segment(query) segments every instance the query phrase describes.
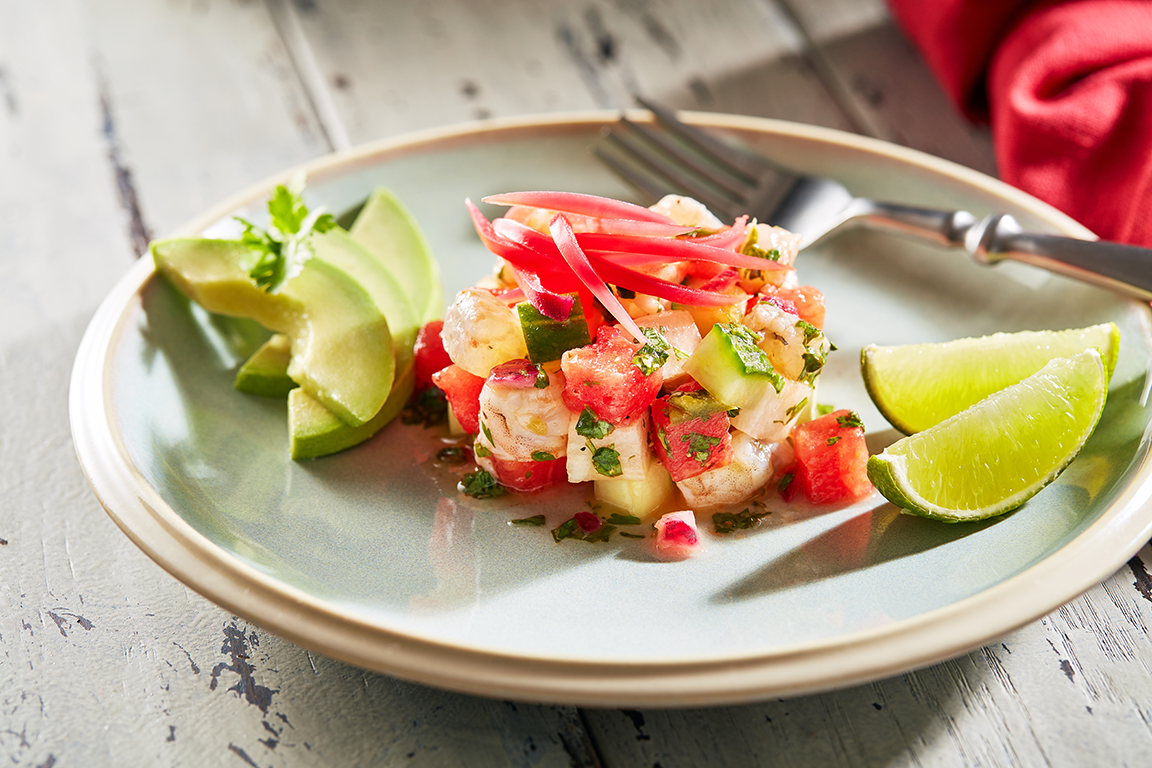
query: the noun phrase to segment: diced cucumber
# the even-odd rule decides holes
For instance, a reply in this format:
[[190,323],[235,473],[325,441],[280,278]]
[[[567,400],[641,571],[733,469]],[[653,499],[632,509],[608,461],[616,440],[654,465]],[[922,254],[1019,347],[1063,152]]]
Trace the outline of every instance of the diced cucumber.
[[287,375],[291,352],[291,342],[285,334],[274,334],[239,368],[233,387],[238,391],[258,396],[280,398],[287,397],[289,392],[299,386]]
[[569,318],[562,320],[556,320],[546,316],[528,302],[522,302],[516,307],[528,352],[528,357],[532,362],[541,363],[559,360],[565,351],[585,346],[592,342],[579,296],[572,294],[574,301]]
[[684,364],[684,369],[713,396],[726,405],[747,408],[754,407],[771,391],[773,396],[784,388],[785,380],[773,367],[766,354],[757,345],[759,335],[741,324],[716,324]]

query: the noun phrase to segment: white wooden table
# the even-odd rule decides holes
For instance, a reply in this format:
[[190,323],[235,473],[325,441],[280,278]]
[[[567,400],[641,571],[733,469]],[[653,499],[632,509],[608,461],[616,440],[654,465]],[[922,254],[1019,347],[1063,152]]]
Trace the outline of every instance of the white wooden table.
[[780,117],[861,132],[912,146],[994,174],[989,137],[958,118],[877,0],[427,0],[421,4],[362,0],[0,0],[0,462],[0,761],[19,766],[567,765],[588,766],[796,765],[1141,766],[1152,764],[1152,551],[1146,547],[1112,578],[1049,616],[976,652],[928,669],[838,692],[744,706],[685,711],[616,711],[516,704],[443,692],[368,672],[308,652],[224,612],[181,585],[138,551],[103,512],[89,490],[71,448],[66,395],[74,351],[96,305],[147,244],[209,205],[283,168],[351,145],[424,127],[528,113],[627,106],[635,90],[676,107]]

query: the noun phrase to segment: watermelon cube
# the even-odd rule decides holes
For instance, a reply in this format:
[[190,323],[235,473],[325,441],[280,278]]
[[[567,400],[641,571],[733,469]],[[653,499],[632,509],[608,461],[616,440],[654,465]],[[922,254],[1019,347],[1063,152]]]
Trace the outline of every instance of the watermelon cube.
[[652,420],[653,448],[673,479],[678,482],[732,461],[732,447],[729,432],[730,419],[726,407],[695,383],[690,383],[670,394],[656,400],[651,407]]
[[869,453],[865,443],[863,425],[856,414],[848,410],[839,410],[798,426],[793,430],[792,437],[796,463],[794,484],[813,504],[845,504],[861,500],[872,493],[873,487],[868,479],[866,469]]
[[478,434],[479,428],[480,394],[485,382],[484,378],[472,374],[455,364],[451,364],[431,376],[433,383],[445,393],[452,413],[463,429],[470,434]]
[[615,425],[636,417],[647,409],[661,389],[663,378],[660,368],[647,375],[632,360],[642,345],[628,339],[622,332],[612,326],[601,326],[593,344],[564,352],[561,363],[566,382],[563,399],[571,412],[580,413],[586,407],[591,408],[597,417]]

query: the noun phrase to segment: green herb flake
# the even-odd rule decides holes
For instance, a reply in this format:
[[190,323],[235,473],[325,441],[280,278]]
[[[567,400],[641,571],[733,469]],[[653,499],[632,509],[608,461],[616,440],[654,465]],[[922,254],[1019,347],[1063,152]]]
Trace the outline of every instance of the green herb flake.
[[446,396],[439,388],[430,385],[422,390],[406,405],[401,414],[401,422],[408,425],[421,424],[426,427],[435,426],[446,422],[448,409]]
[[671,347],[661,330],[657,328],[645,327],[640,329],[649,342],[640,348],[633,357],[633,362],[646,376],[650,376],[668,360]]
[[598,530],[586,534],[583,538],[584,542],[594,543],[607,542],[614,531],[616,531],[616,526],[607,524],[603,524]]
[[[596,471],[601,475],[608,477],[615,477],[619,476],[624,472],[620,460],[620,453],[611,446],[595,448],[592,457],[592,464]],[[588,447],[593,447],[590,443]]]
[[628,538],[637,539],[642,539],[646,538],[644,535],[640,534],[633,533],[625,531],[619,531],[619,536]]
[[840,441],[842,436],[834,436],[827,439],[826,444],[830,446],[834,445]]
[[458,488],[466,495],[478,499],[493,498],[504,494],[508,491],[497,482],[493,476],[485,470],[479,470],[463,475]]
[[532,461],[552,461],[556,459],[554,455],[548,452],[542,451],[534,451],[531,455]]
[[609,517],[607,521],[609,524],[618,525],[639,525],[641,522],[640,518],[633,515],[622,514],[618,513],[612,513]]
[[267,293],[278,293],[287,282],[299,274],[314,252],[309,239],[314,232],[322,233],[337,227],[336,219],[322,207],[310,212],[304,202],[302,195],[305,181],[303,175],[299,175],[286,186],[278,185],[267,205],[270,222],[267,231],[240,217],[235,218],[245,227],[240,240],[258,259],[248,274]]
[[536,375],[536,379],[534,383],[534,388],[541,389],[546,389],[550,384],[549,376],[542,366],[537,364],[536,367],[537,371]]
[[786,492],[795,479],[795,472],[790,472],[783,475],[779,481],[777,488],[780,493]]
[[796,417],[804,408],[808,402],[808,398],[806,397],[786,410],[785,414],[789,422]]
[[837,417],[837,423],[840,428],[859,428],[864,429],[864,424],[856,412],[851,411],[846,415]]
[[721,437],[710,436],[692,432],[681,437],[681,440],[689,443],[688,450],[688,455],[698,461],[701,465],[706,465],[711,456],[712,449],[721,443]]
[[544,526],[546,521],[544,514],[539,514],[531,517],[511,520],[510,519],[509,524],[519,526]]
[[490,444],[495,445],[491,431],[483,421],[479,421],[480,427]]
[[804,332],[806,345],[810,343],[815,339],[823,335],[822,330],[802,319],[798,319],[794,326],[799,328]]
[[554,540],[558,543],[567,538],[583,539],[584,535],[582,530],[574,517],[565,521],[551,531]]
[[583,437],[591,439],[602,439],[614,431],[614,426],[608,422],[599,419],[593,410],[586,405],[578,418],[575,429],[577,434]]
[[448,446],[441,449],[437,452],[437,460],[446,465],[461,465],[467,462],[468,458],[466,449],[461,446]]
[[492,452],[487,446],[477,440],[474,444],[474,453],[476,457],[483,458],[491,456]]
[[714,513],[713,518],[714,533],[722,535],[731,534],[739,530],[745,530],[756,526],[759,520],[770,513],[766,511],[753,512],[750,508],[746,508],[739,513]]

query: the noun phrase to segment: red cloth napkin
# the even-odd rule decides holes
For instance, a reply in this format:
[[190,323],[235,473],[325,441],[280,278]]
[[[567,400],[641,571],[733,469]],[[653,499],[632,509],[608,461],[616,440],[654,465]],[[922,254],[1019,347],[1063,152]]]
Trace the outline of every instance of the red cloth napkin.
[[1103,238],[1152,246],[1152,0],[888,0],[893,13],[925,57],[950,96],[970,118],[990,120],[1001,178],[1070,214]]

